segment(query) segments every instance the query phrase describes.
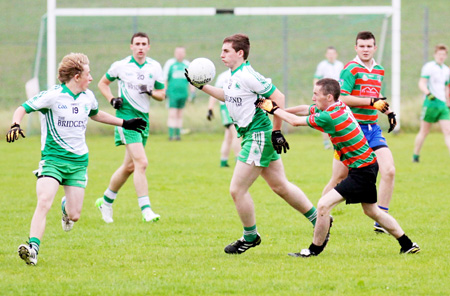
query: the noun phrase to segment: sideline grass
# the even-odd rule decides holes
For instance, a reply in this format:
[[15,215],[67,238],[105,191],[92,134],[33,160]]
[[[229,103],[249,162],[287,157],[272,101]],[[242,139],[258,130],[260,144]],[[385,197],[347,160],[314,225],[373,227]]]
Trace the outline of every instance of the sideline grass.
[[[162,218],[158,223],[148,224],[142,223],[131,179],[123,188],[114,207],[114,224],[105,224],[94,205],[95,199],[102,195],[112,173],[122,162],[123,148],[113,148],[112,137],[88,136],[90,151],[89,180],[81,219],[69,234],[61,230],[59,201],[64,191],[59,192],[48,216],[46,233],[42,241],[38,264],[34,267],[26,266],[16,254],[17,246],[26,240],[35,204],[35,179],[30,172],[37,167],[39,156],[39,137],[30,137],[13,144],[0,143],[2,177],[0,183],[2,189],[0,213],[0,290],[3,295],[218,295],[242,294],[251,295],[443,295],[448,293],[450,272],[448,251],[450,226],[448,222],[448,170],[450,159],[441,134],[431,134],[426,142],[420,164],[410,163],[414,134],[388,135],[388,141],[393,151],[397,169],[396,186],[391,212],[411,238],[424,250],[416,256],[400,256],[398,243],[390,236],[373,234],[371,221],[364,216],[360,207],[340,205],[333,212],[335,220],[329,245],[321,256],[309,259],[291,258],[286,253],[308,247],[312,237],[312,226],[274,194],[260,178],[250,190],[256,205],[258,229],[262,236],[262,244],[242,255],[230,256],[223,252],[224,246],[241,236],[241,226],[227,188],[233,169],[220,169],[218,160],[221,138],[219,134],[190,134],[180,142],[168,142],[164,135],[151,136],[147,148],[149,159],[148,177],[153,208]],[[283,158],[288,178],[301,187],[315,205],[331,173],[331,151],[323,150],[320,134],[288,134],[291,149]]]

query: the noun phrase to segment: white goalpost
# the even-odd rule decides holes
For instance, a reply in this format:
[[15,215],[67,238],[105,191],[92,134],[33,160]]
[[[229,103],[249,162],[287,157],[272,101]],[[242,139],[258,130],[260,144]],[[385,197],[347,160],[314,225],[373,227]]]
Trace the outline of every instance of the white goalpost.
[[180,8],[57,8],[57,0],[47,0],[47,86],[55,85],[56,79],[56,32],[57,28],[56,21],[57,17],[74,17],[81,16],[86,17],[117,16],[211,16],[221,14],[233,14],[237,16],[266,16],[270,15],[277,16],[302,15],[306,16],[335,15],[381,15],[385,17],[382,24],[382,28],[377,59],[378,63],[382,58],[385,38],[388,30],[388,20],[390,17],[392,21],[391,34],[391,69],[392,75],[391,84],[392,108],[397,115],[397,123],[396,132],[400,127],[401,77],[401,0],[392,0],[391,6],[333,6],[301,7],[237,7],[230,9],[220,9],[204,7]]

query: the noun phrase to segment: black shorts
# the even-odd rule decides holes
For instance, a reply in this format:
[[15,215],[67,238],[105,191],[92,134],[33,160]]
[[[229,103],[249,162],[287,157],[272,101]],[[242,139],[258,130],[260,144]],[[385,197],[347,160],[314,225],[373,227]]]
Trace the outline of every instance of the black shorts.
[[345,198],[346,204],[363,203],[377,203],[377,194],[376,183],[378,171],[378,165],[379,164],[375,163],[368,166],[361,168],[350,168],[347,178],[340,182],[334,189]]

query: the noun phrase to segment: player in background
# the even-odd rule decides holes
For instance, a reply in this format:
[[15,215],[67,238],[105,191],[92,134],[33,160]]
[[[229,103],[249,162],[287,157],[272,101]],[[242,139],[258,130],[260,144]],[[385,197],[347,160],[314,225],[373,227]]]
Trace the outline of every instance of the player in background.
[[80,53],[72,53],[65,56],[59,64],[58,75],[60,83],[28,100],[16,109],[13,116],[11,128],[6,136],[7,142],[13,142],[26,135],[19,125],[26,114],[37,111],[41,112],[41,159],[38,169],[34,172],[37,177],[36,189],[37,195],[37,205],[31,223],[29,238],[28,242],[19,246],[18,251],[20,257],[29,265],[36,265],[41,241],[45,230],[47,214],[51,207],[60,185],[64,186],[65,195],[62,199],[61,207],[62,211],[62,229],[70,232],[75,222],[79,220],[83,203],[85,190],[87,183],[88,149],[85,139],[85,134],[88,118],[99,122],[133,130],[142,130],[146,128],[146,122],[141,118],[137,118],[126,120],[115,117],[105,112],[98,110],[98,103],[92,91],[87,88],[92,81],[88,57]]
[[418,84],[421,91],[425,96],[422,108],[420,130],[416,137],[413,158],[413,162],[419,162],[420,151],[433,123],[439,122],[442,131],[444,135],[445,142],[450,152],[450,116],[449,112],[450,104],[449,92],[450,72],[449,67],[444,64],[448,54],[448,47],[442,44],[435,46],[434,61],[427,62],[422,68],[421,73],[421,77]]
[[184,75],[186,69],[189,65],[189,61],[185,59],[186,53],[185,47],[175,47],[174,58],[169,59],[165,64],[163,68],[166,86],[169,109],[168,120],[169,140],[181,140],[181,132],[183,125],[183,111],[190,92],[190,98],[192,101],[195,97],[195,88],[189,84]]
[[[125,145],[125,155],[123,163],[113,174],[103,197],[96,200],[96,205],[102,214],[103,220],[107,223],[113,223],[113,211],[112,206],[117,197],[119,190],[132,174],[138,202],[142,215],[142,219],[147,222],[160,220],[160,215],[154,213],[151,207],[148,190],[148,182],[146,178],[146,171],[148,163],[145,147],[149,134],[149,116],[150,98],[162,102],[165,98],[164,79],[160,63],[147,56],[150,46],[150,39],[146,33],[139,32],[132,35],[130,48],[133,54],[124,59],[114,62],[98,84],[101,93],[116,110],[117,117],[126,119],[138,116],[144,118],[148,124],[146,129],[142,132],[128,131],[121,128],[115,128],[115,146]],[[109,85],[117,79],[119,96],[114,98]]]
[[[224,138],[221,146],[220,153],[220,167],[229,167],[228,160],[231,149],[232,150],[237,160],[238,155],[240,151],[240,141],[237,135],[236,129],[227,109],[226,104],[220,100],[220,114],[222,123],[225,128]],[[215,87],[221,88],[227,83],[231,76],[230,70],[222,72],[216,79]],[[214,116],[213,110],[216,100],[212,95],[209,100],[207,118],[210,122]]]
[[[310,106],[306,105],[301,105],[284,110],[280,108],[272,101],[265,99],[260,99],[257,106],[276,116],[278,116],[293,126],[307,126],[329,134],[332,142],[341,162],[346,168],[349,175],[336,186],[321,197],[317,209],[318,213],[312,245],[298,253],[288,254],[295,257],[304,257],[317,256],[322,252],[328,241],[330,228],[330,214],[332,209],[344,200],[348,204],[361,203],[364,213],[381,225],[389,233],[397,239],[401,247],[400,253],[418,253],[420,250],[419,246],[408,238],[395,219],[376,205],[377,199],[376,181],[378,172],[377,158],[370,147],[357,121],[350,110],[343,102],[339,101],[340,91],[339,83],[333,79],[326,78],[320,80],[315,84],[312,99],[314,104]],[[293,114],[304,115],[299,117]]]
[[[381,176],[378,193],[378,207],[387,213],[394,189],[395,168],[392,154],[383,135],[380,127],[377,123],[378,119],[378,111],[380,111],[388,116],[390,126],[388,132],[392,131],[396,125],[395,113],[389,109],[389,105],[385,102],[386,98],[382,98],[381,92],[382,82],[384,78],[384,68],[380,65],[376,63],[373,57],[377,48],[375,38],[371,32],[365,31],[357,33],[355,49],[357,55],[354,60],[349,62],[341,72],[340,78],[341,90],[341,101],[350,107],[356,119],[360,125],[369,144],[377,157]],[[333,170],[331,179],[323,191],[323,195],[327,193],[348,175],[348,170],[335,154],[333,161]],[[388,232],[375,222],[374,227],[374,231],[378,233],[386,233]]]
[[287,180],[280,154],[283,149],[285,153],[289,147],[280,130],[282,123],[280,119],[275,119],[273,124],[265,112],[255,107],[254,103],[258,97],[271,98],[282,106],[284,106],[285,97],[270,81],[254,70],[247,59],[250,51],[250,42],[248,36],[243,34],[235,34],[224,39],[221,54],[221,58],[225,66],[231,70],[231,76],[227,84],[220,88],[209,85],[202,86],[189,81],[195,86],[219,100],[225,102],[231,117],[236,125],[238,136],[242,138],[241,148],[230,185],[230,192],[244,228],[243,237],[225,247],[224,251],[229,254],[241,254],[250,248],[258,246],[261,242],[261,238],[257,230],[254,204],[249,192],[249,189],[256,179],[261,175],[274,192],[282,198],[295,209],[301,213],[314,225],[316,220],[316,209],[303,192],[296,186]]
[[[325,56],[326,59],[321,61],[317,66],[313,81],[313,86],[319,79],[326,78],[331,78],[339,81],[340,73],[344,66],[342,62],[337,59],[338,53],[335,47],[329,46],[326,51]],[[328,136],[326,133],[322,133],[323,143],[325,149],[331,149],[332,147]]]

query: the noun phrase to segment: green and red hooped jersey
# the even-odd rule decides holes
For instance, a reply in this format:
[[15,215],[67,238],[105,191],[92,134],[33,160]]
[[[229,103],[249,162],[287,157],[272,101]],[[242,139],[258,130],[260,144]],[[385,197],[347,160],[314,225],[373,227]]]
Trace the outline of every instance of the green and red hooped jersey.
[[315,104],[310,106],[309,110],[310,116],[306,119],[309,126],[320,131],[328,134],[336,152],[343,164],[349,168],[359,168],[367,166],[376,162],[376,156],[370,147],[357,121],[348,106],[341,101],[337,101],[322,112]]
[[[373,60],[374,67],[371,69],[366,68],[358,58],[350,62],[345,66],[340,75],[341,95],[343,96],[350,95],[358,97],[368,97],[373,98],[380,97],[380,94],[385,71],[383,67],[377,64]],[[355,117],[360,124],[377,124],[378,116],[377,110],[373,106],[369,106],[358,106],[350,107]]]

